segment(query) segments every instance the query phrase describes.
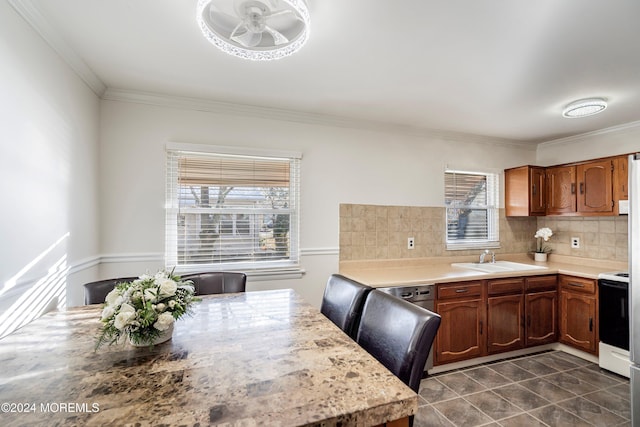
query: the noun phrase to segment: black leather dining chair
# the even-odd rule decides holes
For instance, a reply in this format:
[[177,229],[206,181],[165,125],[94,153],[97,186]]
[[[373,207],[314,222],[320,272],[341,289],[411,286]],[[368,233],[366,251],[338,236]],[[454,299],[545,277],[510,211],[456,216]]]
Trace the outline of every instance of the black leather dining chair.
[[438,314],[378,290],[373,290],[367,297],[363,310],[356,338],[357,343],[373,356],[413,390],[418,393],[426,362],[436,334],[439,328],[441,319]]
[[354,340],[357,330],[365,300],[372,288],[338,274],[332,274],[328,281],[324,293],[321,306],[321,313],[328,318]]
[[86,305],[104,303],[106,295],[113,290],[118,283],[129,282],[138,279],[138,277],[123,277],[119,278],[107,279],[87,283],[83,285],[84,289],[84,304]]
[[181,276],[182,280],[192,280],[196,295],[203,295],[229,293],[245,292],[246,288],[246,274],[239,272],[206,272],[202,273],[185,274]]

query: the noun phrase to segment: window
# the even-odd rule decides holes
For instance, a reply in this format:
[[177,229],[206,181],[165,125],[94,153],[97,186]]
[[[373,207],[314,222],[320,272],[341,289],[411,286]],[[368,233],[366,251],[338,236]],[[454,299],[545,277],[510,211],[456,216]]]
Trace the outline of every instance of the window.
[[279,269],[299,266],[298,240],[299,206],[299,172],[300,154],[290,153],[281,156],[249,154],[225,147],[208,147],[216,152],[190,151],[182,144],[168,145],[167,156],[166,260],[167,267],[177,266],[177,271],[202,270],[204,266],[211,269]]
[[447,170],[445,176],[446,237],[447,249],[461,249],[499,247],[499,222],[498,211],[499,189],[498,174]]

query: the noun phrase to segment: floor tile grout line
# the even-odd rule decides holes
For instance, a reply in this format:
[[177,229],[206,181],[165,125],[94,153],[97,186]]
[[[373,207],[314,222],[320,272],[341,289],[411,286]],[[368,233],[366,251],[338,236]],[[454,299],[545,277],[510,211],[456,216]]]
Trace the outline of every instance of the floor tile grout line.
[[[580,362],[577,357],[560,351],[551,350],[542,352],[499,360],[442,372],[426,378],[431,378],[445,390],[453,393],[454,397],[431,403],[421,396],[423,401],[446,420],[455,424],[433,405],[460,399],[491,420],[488,424],[496,423],[502,425],[502,421],[525,414],[535,419],[545,426],[548,425],[531,413],[533,411],[552,406],[591,425],[588,421],[572,411],[561,406],[564,403],[576,399],[582,399],[623,420],[620,424],[628,423],[628,419],[619,412],[615,412],[595,401],[591,400],[586,397],[595,393],[603,392],[612,397],[629,403],[631,402],[619,394],[623,394],[622,390],[617,393],[610,390],[616,387],[620,387],[629,383],[625,378],[607,374],[601,370],[594,367],[593,362],[587,361]],[[520,411],[516,414],[496,420],[467,399],[472,395],[489,392],[501,399],[506,401],[516,409]],[[495,390],[510,385],[517,385],[549,403],[527,411],[495,392]],[[553,402],[522,384],[532,380],[542,380],[571,395],[572,396]],[[440,377],[462,372],[464,378],[481,386],[483,390],[475,391],[461,394],[440,380]],[[549,380],[551,376],[565,374],[596,389],[582,394],[578,394]],[[476,379],[467,373],[483,367],[487,367],[499,378],[506,380],[506,384],[489,387],[480,379]],[[531,375],[531,378],[517,380],[504,375],[491,367],[503,363],[509,363]],[[529,359],[555,371],[551,373],[539,374],[512,362],[525,359]],[[541,356],[554,358],[559,362],[548,364],[540,360],[535,359]],[[616,383],[610,384],[595,384],[599,375]],[[582,371],[586,374],[594,374],[590,381],[575,375],[577,371]]]

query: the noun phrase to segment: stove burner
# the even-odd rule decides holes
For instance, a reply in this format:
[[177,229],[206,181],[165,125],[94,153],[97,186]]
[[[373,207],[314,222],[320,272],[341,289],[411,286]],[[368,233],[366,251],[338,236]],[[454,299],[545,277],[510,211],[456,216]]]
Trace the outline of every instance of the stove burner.
[[623,272],[619,273],[616,273],[615,276],[628,278],[629,277],[629,273]]

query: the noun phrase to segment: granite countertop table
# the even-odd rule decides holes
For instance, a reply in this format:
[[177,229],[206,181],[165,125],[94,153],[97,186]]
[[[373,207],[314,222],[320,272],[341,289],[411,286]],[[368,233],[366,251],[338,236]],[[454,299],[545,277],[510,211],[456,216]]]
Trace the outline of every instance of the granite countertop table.
[[205,296],[195,307],[195,314],[176,322],[172,340],[149,349],[122,343],[94,351],[101,306],[86,306],[48,314],[0,340],[0,426],[32,425],[136,425],[140,426],[163,425],[287,426],[318,425],[370,426],[408,417],[417,411],[417,395],[291,289]]

